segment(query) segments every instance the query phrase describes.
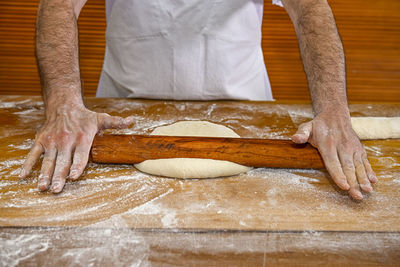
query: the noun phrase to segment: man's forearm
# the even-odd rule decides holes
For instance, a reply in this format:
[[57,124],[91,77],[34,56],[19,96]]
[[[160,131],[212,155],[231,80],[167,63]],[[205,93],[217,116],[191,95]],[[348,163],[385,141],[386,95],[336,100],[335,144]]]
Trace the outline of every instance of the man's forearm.
[[[304,67],[307,77],[314,108],[314,111],[317,115],[325,110],[339,110],[348,112],[347,104],[346,87],[345,58],[342,43],[340,39],[332,12],[326,0],[294,0],[298,3],[291,4],[288,12],[294,23],[299,43],[300,50]],[[289,10],[291,8],[298,10]]]
[[65,103],[82,105],[81,87],[79,65],[79,57],[77,21],[71,1],[65,0],[41,0],[39,7],[37,21],[36,46],[36,53],[42,85],[43,97],[47,108],[53,109]]

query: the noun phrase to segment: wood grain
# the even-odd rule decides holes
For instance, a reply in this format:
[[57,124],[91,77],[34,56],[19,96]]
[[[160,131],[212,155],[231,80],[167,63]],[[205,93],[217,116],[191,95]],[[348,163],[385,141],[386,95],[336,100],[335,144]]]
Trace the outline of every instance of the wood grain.
[[[21,266],[38,266],[73,265],[74,259],[79,258],[79,265],[108,266],[131,266],[139,262],[138,266],[186,266],[215,267],[228,266],[232,267],[265,266],[271,267],[294,266],[325,266],[329,267],[346,266],[398,266],[400,259],[399,244],[396,238],[400,238],[400,233],[372,232],[363,233],[355,232],[293,232],[279,231],[275,232],[219,231],[173,229],[169,230],[155,229],[151,231],[144,229],[121,229],[58,227],[22,228],[2,228],[0,230],[0,237],[7,238],[9,246],[16,240],[20,246],[14,251],[13,256],[18,256],[25,251],[30,251],[30,257],[20,257],[19,262]],[[49,248],[44,252],[33,250],[42,244],[48,244]],[[29,240],[26,245],[30,244],[32,249],[21,247],[25,240]],[[82,255],[86,257],[77,257],[77,255]]]
[[289,140],[258,139],[254,138],[225,138],[203,137],[191,137],[144,135],[115,135],[109,134],[95,137],[91,151],[92,161],[98,163],[107,163],[136,164],[147,160],[156,159],[179,158],[199,158],[230,161],[239,164],[252,167],[281,168],[314,168],[319,169],[324,168],[323,161],[317,150],[308,144],[298,145]]
[[[372,166],[379,180],[371,194],[365,194],[364,201],[352,201],[347,194],[336,187],[325,170],[295,170],[255,169],[243,175],[213,179],[173,179],[143,174],[130,165],[118,165],[89,163],[82,177],[76,181],[68,180],[64,192],[57,195],[47,192],[39,192],[36,185],[41,163],[36,165],[32,176],[24,180],[18,179],[18,171],[34,141],[36,131],[44,122],[44,107],[40,97],[12,96],[0,96],[0,225],[1,254],[9,263],[13,260],[24,266],[116,265],[195,266],[317,266],[397,266],[400,259],[400,139],[382,140],[369,140],[363,142]],[[115,115],[135,117],[135,124],[127,131],[147,135],[154,127],[184,120],[204,120],[225,125],[246,138],[273,138],[287,140],[300,124],[310,119],[312,112],[310,105],[304,102],[257,102],[235,101],[202,102],[194,101],[163,101],[128,99],[102,99],[88,98],[86,102],[90,109]],[[393,116],[400,113],[400,104],[351,104],[351,116]]]
[[[400,1],[396,0],[331,0],[329,2],[333,10],[344,45],[347,58],[348,88],[348,96],[351,101],[400,101]],[[38,0],[0,1],[0,94],[17,94],[40,95],[40,88],[34,54],[34,41],[35,19]],[[303,70],[293,26],[283,8],[271,5],[269,1],[265,1],[264,17],[262,29],[263,35],[262,45],[265,59],[275,99],[309,99],[306,80]],[[95,93],[103,61],[105,42],[104,36],[105,22],[104,0],[89,0],[84,8],[79,19],[80,37],[80,60],[84,94],[92,97]]]

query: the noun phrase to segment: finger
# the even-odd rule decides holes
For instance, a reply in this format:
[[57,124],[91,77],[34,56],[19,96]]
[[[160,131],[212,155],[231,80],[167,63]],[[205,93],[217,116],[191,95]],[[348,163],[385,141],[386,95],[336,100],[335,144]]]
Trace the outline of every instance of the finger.
[[360,200],[363,198],[357,179],[355,167],[353,159],[353,152],[339,151],[339,157],[341,164],[342,169],[347,179],[348,184],[350,185],[349,194],[355,199]]
[[73,163],[71,167],[70,175],[69,175],[71,179],[75,180],[79,178],[82,174],[87,164],[91,146],[91,142],[89,143],[83,143],[81,144],[76,147],[73,159]]
[[366,154],[364,153],[362,156],[362,160],[369,180],[371,183],[375,183],[379,180],[378,179],[373,171],[369,161]]
[[42,165],[40,173],[38,180],[38,186],[39,190],[43,191],[48,189],[49,186],[51,181],[51,178],[53,174],[56,161],[57,151],[55,148],[53,148],[46,151],[42,162]]
[[66,149],[68,150],[59,151],[57,155],[57,158],[54,172],[52,181],[51,190],[53,193],[57,193],[61,192],[65,184],[66,179],[70,169],[71,163],[71,150],[73,149]]
[[309,140],[312,129],[312,122],[310,121],[311,122],[304,123],[300,125],[296,133],[291,138],[293,142],[298,143],[305,143]]
[[28,155],[20,171],[19,177],[21,178],[25,178],[28,176],[29,176],[32,171],[33,166],[34,166],[40,157],[43,152],[43,148],[41,144],[35,143]]
[[328,171],[328,172],[338,187],[346,191],[350,189],[350,186],[342,169],[338,156],[336,148],[332,145],[327,144],[319,147],[318,148],[320,152],[321,156]]
[[366,173],[364,164],[360,154],[357,152],[355,153],[354,154],[354,161],[355,169],[358,181],[359,184],[362,190],[369,193],[369,192],[373,191],[373,189],[368,178]]
[[121,118],[123,117],[115,116],[111,116],[105,113],[101,113],[103,114],[98,114],[99,128],[102,129],[121,129],[129,127],[133,122],[133,117]]

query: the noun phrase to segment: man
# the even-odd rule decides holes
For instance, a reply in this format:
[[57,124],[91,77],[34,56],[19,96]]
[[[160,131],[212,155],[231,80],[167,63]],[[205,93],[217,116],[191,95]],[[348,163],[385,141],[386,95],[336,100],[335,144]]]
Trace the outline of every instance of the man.
[[[272,98],[260,47],[261,35],[260,30],[263,0],[108,0],[107,5],[107,45],[103,69],[97,95],[103,97],[131,97],[165,99],[236,99],[267,100]],[[84,171],[93,139],[97,132],[106,128],[124,128],[135,122],[130,118],[113,117],[103,113],[95,113],[85,107],[82,99],[79,67],[77,18],[86,0],[41,0],[38,13],[36,47],[46,112],[46,122],[37,135],[35,143],[22,168],[20,177],[27,177],[36,161],[44,154],[38,185],[40,191],[49,189],[55,193],[62,192],[67,177],[75,181]],[[377,182],[361,143],[352,129],[346,97],[345,59],[342,45],[331,10],[326,0],[274,0],[276,4],[284,6],[294,24],[313,102],[315,117],[311,122],[301,125],[292,140],[297,143],[309,142],[318,149],[333,180],[341,189],[347,190],[354,199],[363,199],[361,191],[372,192],[371,183]]]

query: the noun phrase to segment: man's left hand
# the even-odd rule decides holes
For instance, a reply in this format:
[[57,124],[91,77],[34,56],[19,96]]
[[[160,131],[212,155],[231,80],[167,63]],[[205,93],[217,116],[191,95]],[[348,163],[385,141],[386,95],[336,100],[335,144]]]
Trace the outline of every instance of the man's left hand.
[[292,141],[296,143],[304,143],[308,142],[319,150],[325,165],[334,182],[342,189],[348,191],[352,197],[357,200],[361,200],[363,197],[361,190],[367,193],[374,191],[371,184],[377,182],[378,180],[369,163],[365,150],[358,137],[352,128],[351,123],[350,116],[345,112],[334,110],[336,111],[322,112],[311,121],[300,125],[296,134],[292,136]]

